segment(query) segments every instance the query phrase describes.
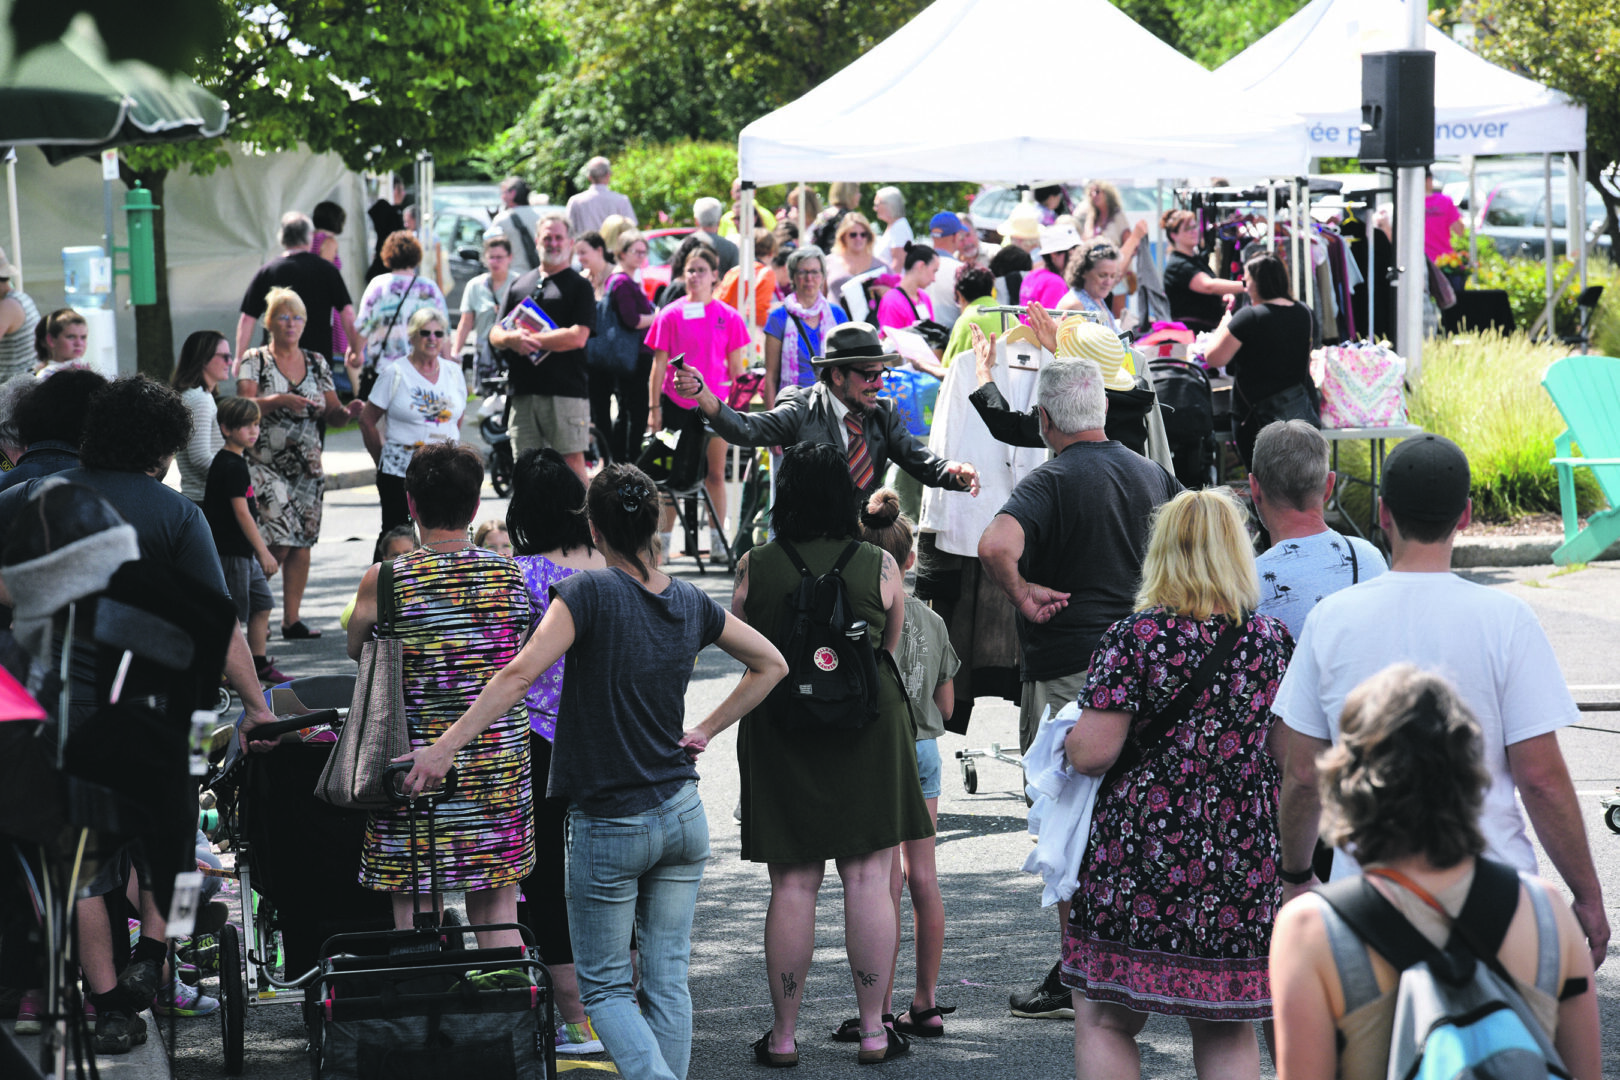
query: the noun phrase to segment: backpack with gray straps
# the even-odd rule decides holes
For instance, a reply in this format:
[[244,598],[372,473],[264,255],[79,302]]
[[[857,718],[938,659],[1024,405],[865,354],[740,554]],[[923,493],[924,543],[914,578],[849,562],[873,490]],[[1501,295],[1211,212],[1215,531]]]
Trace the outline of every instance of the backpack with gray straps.
[[[1316,889],[1327,903],[1321,910],[1344,995],[1346,1015],[1381,996],[1366,948],[1370,946],[1400,971],[1387,1074],[1388,1080],[1540,1080],[1571,1077],[1548,1036],[1496,957],[1517,907],[1520,876],[1512,868],[1481,858],[1476,861],[1476,876],[1444,950],[1438,949],[1363,877],[1344,879]],[[1551,902],[1541,887],[1528,882],[1538,937],[1537,988],[1557,999],[1560,964],[1559,934]]]

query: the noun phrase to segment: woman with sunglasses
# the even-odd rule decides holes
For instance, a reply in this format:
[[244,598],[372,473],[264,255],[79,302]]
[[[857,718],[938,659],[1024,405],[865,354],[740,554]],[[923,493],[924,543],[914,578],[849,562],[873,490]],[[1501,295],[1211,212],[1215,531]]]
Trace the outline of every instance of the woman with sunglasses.
[[[382,533],[411,521],[405,495],[405,471],[417,448],[432,443],[456,443],[467,398],[465,381],[459,364],[439,356],[446,336],[447,320],[436,310],[425,306],[411,315],[407,325],[409,354],[380,373],[359,418],[364,444],[377,466],[377,483],[382,509]],[[387,417],[386,440],[378,428],[378,422]]]
[[879,265],[873,250],[873,231],[869,221],[857,210],[845,214],[838,224],[835,239],[825,267],[827,291],[836,301],[844,284],[854,277],[864,273]]

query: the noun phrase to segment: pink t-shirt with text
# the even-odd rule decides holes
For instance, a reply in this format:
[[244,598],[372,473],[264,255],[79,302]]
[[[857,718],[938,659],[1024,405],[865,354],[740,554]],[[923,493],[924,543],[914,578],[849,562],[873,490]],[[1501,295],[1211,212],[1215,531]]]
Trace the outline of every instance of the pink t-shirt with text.
[[933,320],[933,303],[926,292],[920,292],[917,299],[914,313],[912,304],[897,285],[888,291],[878,305],[877,320],[879,326],[901,329],[908,328],[921,319]]
[[[734,308],[713,299],[702,305],[682,299],[670,304],[657,313],[647,334],[646,346],[654,351],[666,351],[671,360],[684,353],[686,362],[692,366],[712,391],[724,401],[731,381],[726,359],[730,351],[750,345],[751,338],[745,321]],[[673,365],[666,368],[662,390],[675,404],[692,409],[696,403],[675,393]]]

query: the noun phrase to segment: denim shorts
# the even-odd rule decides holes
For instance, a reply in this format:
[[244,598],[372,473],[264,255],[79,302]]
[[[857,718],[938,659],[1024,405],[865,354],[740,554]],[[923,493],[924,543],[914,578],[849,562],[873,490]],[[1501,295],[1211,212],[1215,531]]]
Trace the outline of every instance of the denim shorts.
[[916,741],[917,766],[924,799],[938,799],[941,793],[942,773],[941,757],[936,738]]

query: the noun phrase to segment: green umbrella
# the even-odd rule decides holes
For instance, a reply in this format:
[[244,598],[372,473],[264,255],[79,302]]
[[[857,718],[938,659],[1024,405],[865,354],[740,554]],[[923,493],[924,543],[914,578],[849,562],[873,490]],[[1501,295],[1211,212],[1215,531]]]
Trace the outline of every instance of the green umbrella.
[[56,42],[32,50],[0,74],[0,145],[38,145],[53,163],[76,156],[93,155],[107,148],[214,137],[224,134],[228,121],[228,106],[185,76],[168,75],[141,61],[107,61],[101,40],[88,20],[79,19]]

